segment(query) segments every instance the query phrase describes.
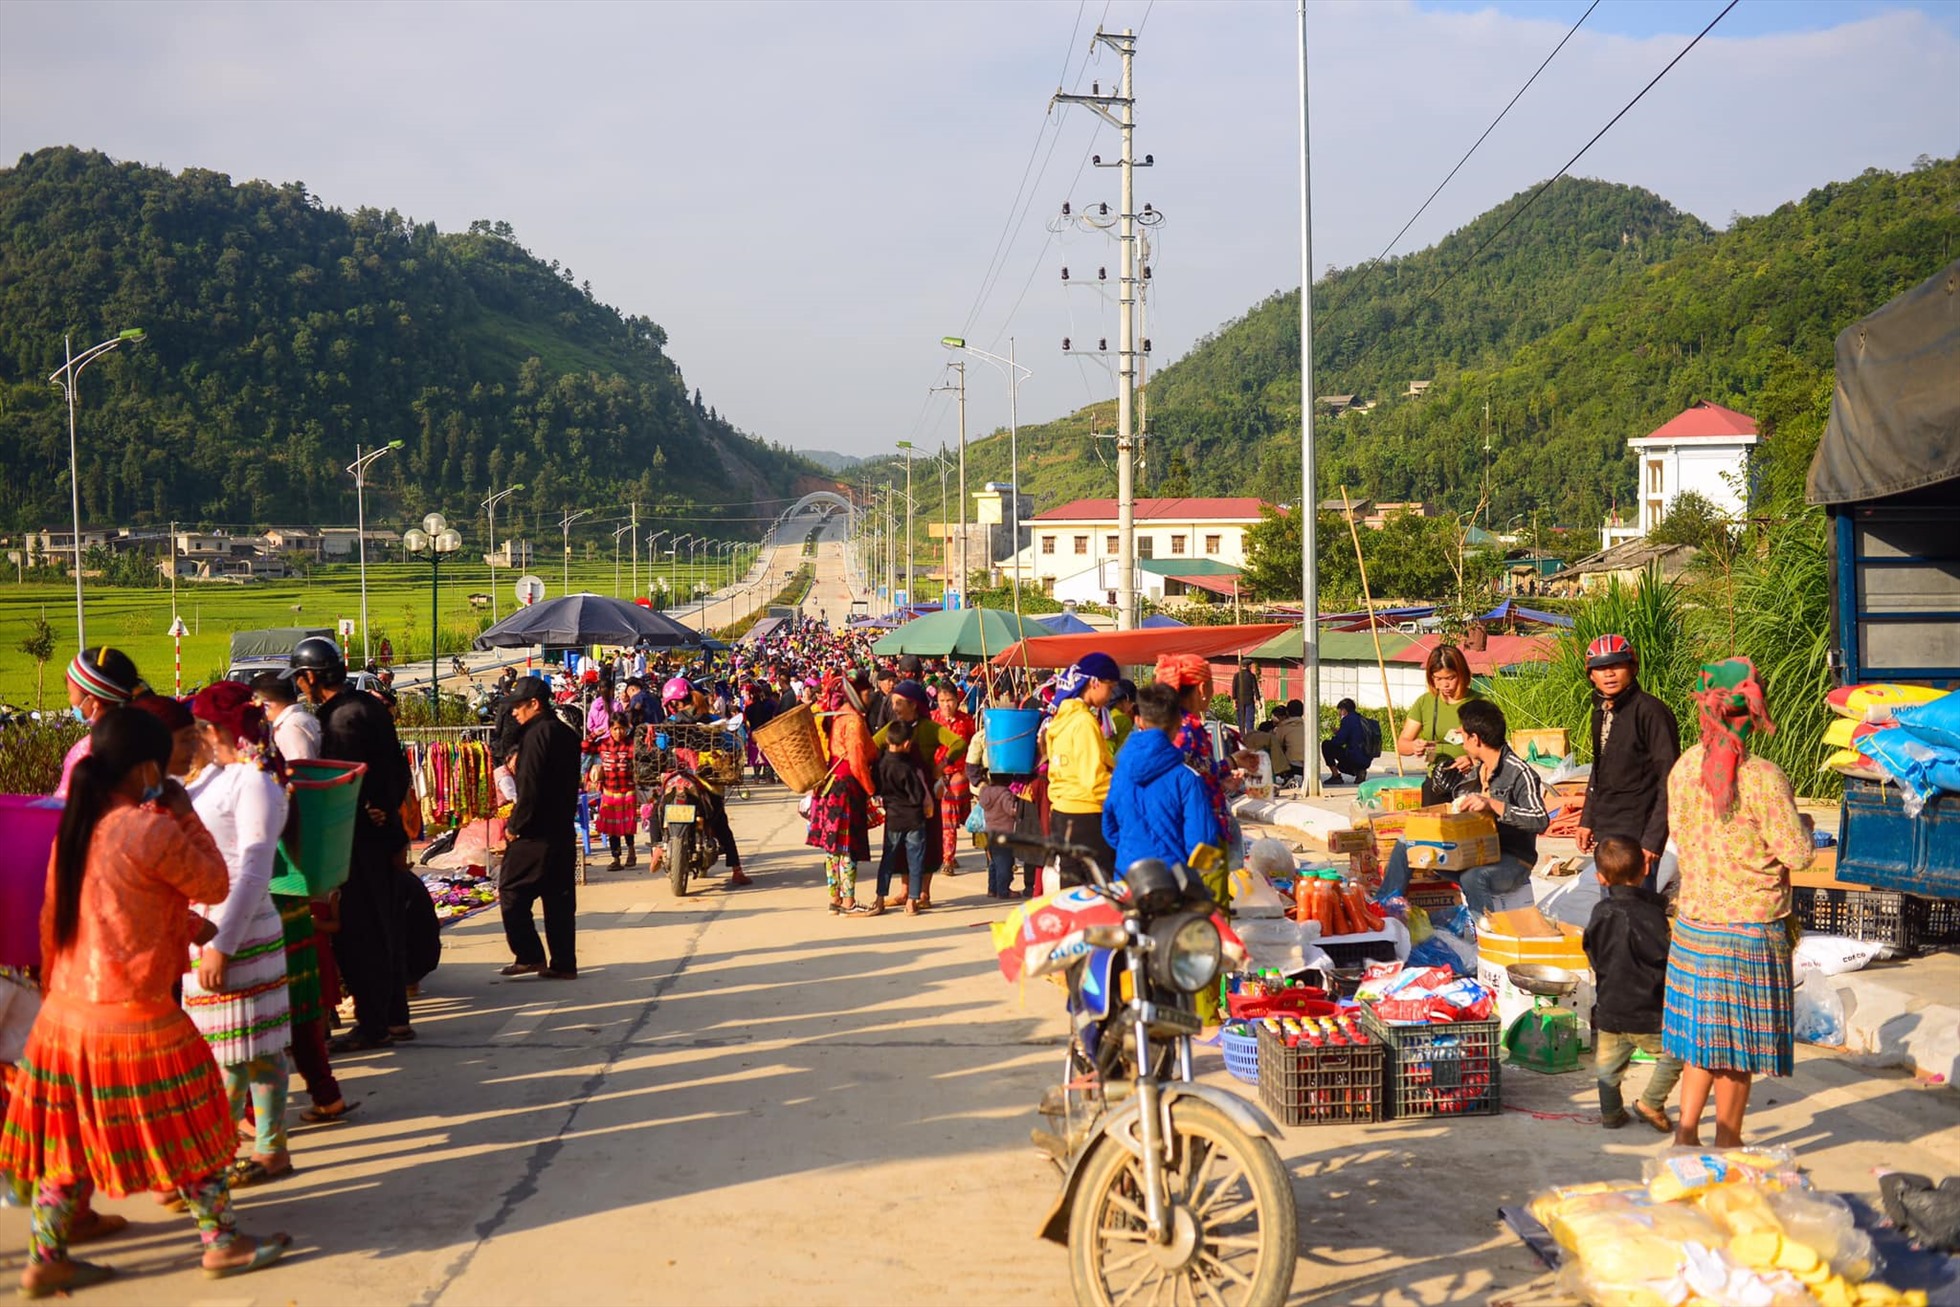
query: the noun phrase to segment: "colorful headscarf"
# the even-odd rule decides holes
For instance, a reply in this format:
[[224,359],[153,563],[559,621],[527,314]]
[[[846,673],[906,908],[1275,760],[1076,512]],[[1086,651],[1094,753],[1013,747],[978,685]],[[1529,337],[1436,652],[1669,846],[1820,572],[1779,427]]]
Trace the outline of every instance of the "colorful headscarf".
[[[67,678],[85,693],[98,700],[117,705],[128,704],[140,686],[133,664],[119,651],[109,647],[81,651],[71,661],[67,669]],[[119,674],[122,669],[127,669],[126,674]]]
[[1212,678],[1211,665],[1202,657],[1195,654],[1166,654],[1159,657],[1155,669],[1155,680],[1181,691],[1191,686],[1210,686]]
[[1728,813],[1735,803],[1735,776],[1742,760],[1748,755],[1749,739],[1757,729],[1768,735],[1776,730],[1768,715],[1764,695],[1751,660],[1736,658],[1702,666],[1692,697],[1699,709],[1703,751],[1701,782],[1719,812]]

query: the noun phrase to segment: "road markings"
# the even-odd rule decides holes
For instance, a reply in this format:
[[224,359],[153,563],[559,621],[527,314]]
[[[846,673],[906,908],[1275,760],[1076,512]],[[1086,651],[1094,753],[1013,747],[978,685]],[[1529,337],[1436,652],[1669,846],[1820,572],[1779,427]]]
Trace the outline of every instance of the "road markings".
[[493,1041],[526,1039],[534,1033],[547,1017],[559,1007],[558,1003],[528,1005],[519,1009],[493,1037]]

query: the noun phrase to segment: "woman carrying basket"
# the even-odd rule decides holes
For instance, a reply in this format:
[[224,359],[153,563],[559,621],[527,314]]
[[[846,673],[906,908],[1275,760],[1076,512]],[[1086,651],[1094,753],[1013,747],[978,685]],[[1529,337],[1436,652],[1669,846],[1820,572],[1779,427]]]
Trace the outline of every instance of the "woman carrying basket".
[[807,844],[825,853],[825,874],[831,912],[857,916],[870,915],[870,910],[858,903],[855,893],[858,864],[869,861],[869,800],[873,791],[872,770],[877,755],[863,712],[863,686],[834,676],[823,685],[821,702],[828,722],[827,743],[829,770],[813,796]]

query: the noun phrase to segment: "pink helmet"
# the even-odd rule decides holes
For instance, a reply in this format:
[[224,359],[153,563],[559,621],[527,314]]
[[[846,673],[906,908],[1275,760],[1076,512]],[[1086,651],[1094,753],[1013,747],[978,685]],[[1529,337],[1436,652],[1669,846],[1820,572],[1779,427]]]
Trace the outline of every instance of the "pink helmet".
[[661,697],[663,704],[690,699],[694,689],[686,678],[677,676],[670,679],[663,685]]

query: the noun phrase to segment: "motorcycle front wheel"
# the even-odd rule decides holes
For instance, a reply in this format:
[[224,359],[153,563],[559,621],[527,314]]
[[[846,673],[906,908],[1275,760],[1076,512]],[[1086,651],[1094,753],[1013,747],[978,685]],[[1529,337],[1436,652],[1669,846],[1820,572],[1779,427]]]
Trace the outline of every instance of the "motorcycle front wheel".
[[693,858],[694,828],[690,825],[680,824],[669,828],[667,846],[667,867],[672,891],[678,898],[686,895]]
[[1297,1257],[1297,1216],[1290,1179],[1268,1141],[1246,1132],[1211,1104],[1188,1098],[1174,1104],[1166,1170],[1172,1228],[1169,1243],[1157,1244],[1147,1234],[1142,1163],[1118,1142],[1104,1137],[1087,1163],[1072,1208],[1069,1236],[1071,1278],[1076,1301],[1084,1307],[1109,1307],[1123,1303],[1190,1303],[1213,1307],[1282,1307],[1290,1293]]

